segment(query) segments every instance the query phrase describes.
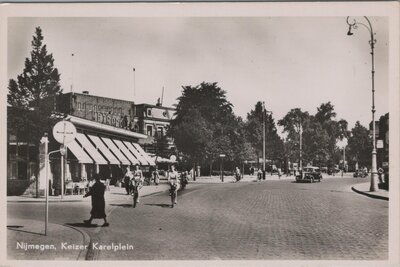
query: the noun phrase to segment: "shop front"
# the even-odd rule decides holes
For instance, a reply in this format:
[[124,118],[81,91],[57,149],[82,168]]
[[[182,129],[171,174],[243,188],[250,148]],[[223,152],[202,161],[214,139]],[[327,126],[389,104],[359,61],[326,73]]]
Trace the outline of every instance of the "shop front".
[[[138,164],[144,172],[151,166],[155,165],[154,160],[142,149],[138,143],[139,140],[148,137],[146,135],[84,119],[69,115],[64,120],[69,121],[76,127],[77,131],[76,137],[71,143],[67,144],[67,148],[65,168],[64,194],[79,194],[85,192],[96,174],[98,174],[103,182],[107,185],[118,185],[122,179],[127,167],[132,167]],[[53,179],[51,183],[52,187],[51,192],[56,195],[61,192],[61,159],[59,153],[50,158],[51,171]],[[54,149],[58,144],[53,144]]]

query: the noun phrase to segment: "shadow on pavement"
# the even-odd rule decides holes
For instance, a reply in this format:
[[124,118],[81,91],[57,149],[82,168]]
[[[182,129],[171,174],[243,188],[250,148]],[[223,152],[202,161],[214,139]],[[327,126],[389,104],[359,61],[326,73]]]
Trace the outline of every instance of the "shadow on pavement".
[[170,208],[171,205],[169,204],[146,204],[144,205],[153,206],[157,206],[163,208]]
[[114,206],[128,208],[132,208],[132,204],[110,204],[110,206]]
[[67,225],[75,227],[80,227],[91,228],[98,227],[100,226],[96,224],[92,224],[78,223],[66,223],[66,225]]
[[15,225],[9,225],[6,227],[10,230],[14,230],[13,231],[26,233],[38,235],[43,235],[44,237],[44,233],[42,233],[34,232],[20,229],[18,228],[22,228],[25,226]]
[[130,195],[126,193],[120,193],[112,192],[111,195]]

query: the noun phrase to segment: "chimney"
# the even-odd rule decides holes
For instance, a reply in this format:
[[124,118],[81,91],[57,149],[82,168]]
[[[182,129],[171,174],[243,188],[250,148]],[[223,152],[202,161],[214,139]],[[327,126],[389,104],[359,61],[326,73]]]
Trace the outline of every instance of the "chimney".
[[89,95],[89,91],[82,91],[82,94]]

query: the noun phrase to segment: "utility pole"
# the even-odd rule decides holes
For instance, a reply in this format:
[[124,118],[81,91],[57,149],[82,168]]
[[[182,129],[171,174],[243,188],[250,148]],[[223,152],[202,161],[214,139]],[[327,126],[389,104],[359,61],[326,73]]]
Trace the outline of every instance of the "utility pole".
[[265,125],[265,103],[264,100],[262,104],[263,106],[263,112],[262,117],[263,115],[263,121],[262,125],[263,129],[263,180],[267,179],[266,178],[266,174],[265,161],[266,161],[265,154],[266,150],[265,152],[266,137],[265,130],[266,132]]

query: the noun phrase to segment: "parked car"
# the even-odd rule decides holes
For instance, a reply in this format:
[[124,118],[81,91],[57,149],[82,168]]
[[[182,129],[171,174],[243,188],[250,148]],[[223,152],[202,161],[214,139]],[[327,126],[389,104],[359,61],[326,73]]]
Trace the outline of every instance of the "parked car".
[[368,176],[368,174],[365,170],[359,169],[355,171],[353,175],[354,178],[361,177],[359,178],[364,178]]
[[300,171],[300,174],[296,176],[296,182],[310,181],[308,182],[313,183],[316,181],[320,182],[322,178],[321,170],[317,167],[316,167],[311,166],[303,168],[302,174]]

